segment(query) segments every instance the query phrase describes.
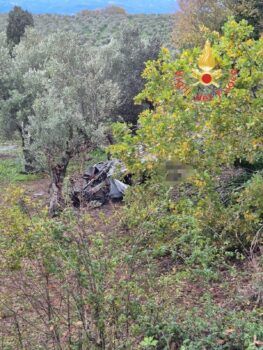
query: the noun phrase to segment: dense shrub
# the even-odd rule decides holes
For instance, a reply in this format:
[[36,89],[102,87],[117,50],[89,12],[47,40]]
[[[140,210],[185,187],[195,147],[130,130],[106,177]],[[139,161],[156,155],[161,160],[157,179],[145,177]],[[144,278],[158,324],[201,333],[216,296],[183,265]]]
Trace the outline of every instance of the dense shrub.
[[143,347],[143,349],[151,349],[164,350],[169,349],[192,350],[198,350],[202,349],[211,350],[257,350],[262,344],[261,340],[263,335],[263,330],[257,313],[252,313],[249,315],[243,312],[236,312],[234,311],[230,313],[226,310],[209,305],[209,301],[205,307],[204,314],[199,315],[199,310],[194,308],[186,314],[183,321],[175,318],[169,322],[166,321],[155,324],[148,323],[149,319],[144,319],[142,325],[145,329],[146,338],[156,340],[156,347]]
[[[137,98],[137,102],[151,101],[154,108],[140,114],[138,132],[134,135],[122,124],[117,124],[114,131],[120,143],[110,148],[116,156],[122,158],[130,172],[140,177],[147,170],[151,179],[148,190],[139,189],[139,199],[134,194],[129,206],[139,207],[142,211],[144,219],[140,225],[144,227],[148,224],[148,231],[156,233],[161,232],[174,237],[175,251],[184,258],[197,256],[204,261],[204,251],[212,253],[213,249],[217,250],[246,252],[257,235],[262,229],[262,190],[263,180],[259,165],[247,178],[248,182],[244,179],[239,185],[229,182],[227,200],[222,199],[221,190],[226,191],[219,181],[225,169],[230,167],[234,172],[236,163],[241,164],[245,161],[250,164],[257,163],[262,151],[262,103],[261,64],[262,39],[256,40],[251,39],[252,28],[244,20],[237,24],[232,18],[223,28],[224,34],[220,38],[214,33],[207,35],[213,42],[214,53],[223,71],[223,84],[227,83],[230,69],[234,67],[239,71],[235,88],[209,102],[197,102],[192,99],[198,90],[191,75],[200,54],[200,49],[184,51],[178,60],[173,60],[168,50],[162,50],[159,59],[148,63],[144,73],[147,82],[144,90]],[[178,196],[164,207],[165,201],[161,191],[157,190],[155,196],[147,196],[147,192],[152,193],[153,188],[158,189],[160,181],[165,185],[165,177],[161,175],[160,168],[169,159],[175,159],[185,166],[191,166],[193,171],[184,182],[183,186],[183,194]],[[183,71],[186,82],[191,87],[191,93],[187,96],[177,90],[175,86],[175,75],[176,71]],[[148,202],[142,198],[148,197]],[[212,259],[212,254],[207,254]]]

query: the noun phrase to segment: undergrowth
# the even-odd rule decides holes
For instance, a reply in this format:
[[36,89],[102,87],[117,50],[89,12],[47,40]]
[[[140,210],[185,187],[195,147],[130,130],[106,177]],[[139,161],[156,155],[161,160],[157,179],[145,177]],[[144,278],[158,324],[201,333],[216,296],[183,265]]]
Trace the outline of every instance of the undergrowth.
[[9,159],[0,159],[0,183],[8,183],[21,182],[37,180],[41,178],[42,176],[38,174],[27,174],[23,173],[23,167],[22,163],[19,159],[15,158],[11,158]]

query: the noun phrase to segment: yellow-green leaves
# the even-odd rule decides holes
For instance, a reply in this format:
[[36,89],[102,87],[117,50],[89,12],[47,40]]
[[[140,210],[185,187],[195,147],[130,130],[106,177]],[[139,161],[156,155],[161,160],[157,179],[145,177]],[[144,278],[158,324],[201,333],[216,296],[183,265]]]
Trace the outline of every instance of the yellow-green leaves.
[[[260,137],[263,133],[262,126],[262,85],[260,80],[262,76],[262,58],[259,53],[263,50],[262,39],[257,41],[250,39],[252,28],[244,21],[237,23],[231,18],[224,27],[224,35],[213,43],[213,49],[223,72],[221,88],[226,90],[231,76],[231,69],[238,69],[238,76],[234,86],[227,90],[227,94],[223,93],[220,100],[217,96],[210,102],[197,102],[192,99],[198,88],[191,76],[192,69],[196,67],[200,52],[200,48],[184,51],[178,59],[174,60],[167,49],[162,50],[158,60],[147,63],[143,76],[147,81],[144,89],[135,99],[137,103],[151,102],[154,108],[143,113],[139,120],[139,128],[135,136],[124,133],[122,140],[118,145],[113,147],[113,152],[124,155],[125,162],[138,164],[138,159],[144,159],[146,154],[150,154],[158,159],[167,158],[177,155],[183,162],[192,163],[198,168],[210,167],[213,162],[213,167],[225,164],[233,164],[236,158],[244,158],[252,162],[256,157],[260,143]],[[193,89],[187,96],[175,87],[175,74],[179,71],[183,71],[183,81]],[[143,149],[140,155],[139,148]],[[134,157],[132,162],[130,156]]]
[[[250,38],[253,29],[244,20],[238,23],[231,19],[223,27],[223,34],[219,39],[217,35],[210,36],[213,40],[212,49],[219,63],[218,68],[222,70],[219,88],[226,90],[220,98],[216,97],[211,101],[197,102],[193,97],[202,89],[192,77],[192,69],[199,69],[197,64],[201,48],[185,51],[175,60],[167,49],[163,49],[157,61],[148,62],[143,75],[146,80],[145,88],[136,99],[137,103],[150,102],[152,107],[141,114],[135,136],[124,125],[116,127],[119,142],[111,148],[112,153],[123,160],[132,174],[149,174],[153,182],[161,182],[158,173],[161,163],[168,160],[176,159],[183,164],[192,166],[195,170],[195,176],[187,180],[189,185],[193,187],[195,195],[194,205],[183,207],[183,216],[195,224],[191,229],[202,232],[230,234],[230,240],[226,239],[226,246],[240,235],[240,239],[247,247],[259,225],[260,209],[258,205],[254,207],[254,213],[251,205],[246,207],[245,203],[259,202],[254,188],[259,189],[262,183],[262,175],[258,174],[248,187],[240,187],[236,195],[228,191],[227,207],[218,192],[220,187],[217,176],[225,167],[232,167],[240,160],[254,164],[262,155],[263,133],[262,62],[263,40],[254,40]],[[183,199],[175,204],[173,221],[170,228],[176,227],[178,232],[184,232],[180,218],[181,205],[187,199]],[[192,88],[191,93],[185,94],[176,87],[175,78],[177,71],[184,83]],[[227,86],[235,72],[235,81],[228,90]],[[156,180],[153,175],[157,175]]]

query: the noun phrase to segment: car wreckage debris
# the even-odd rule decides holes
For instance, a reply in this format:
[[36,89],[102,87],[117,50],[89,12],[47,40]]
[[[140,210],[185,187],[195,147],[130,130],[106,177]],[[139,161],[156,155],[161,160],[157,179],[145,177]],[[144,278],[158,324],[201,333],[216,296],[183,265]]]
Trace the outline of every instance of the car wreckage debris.
[[[125,192],[130,184],[130,176],[126,175],[127,171],[123,164],[118,160],[108,160],[110,161],[100,162],[88,168],[80,179],[71,180],[71,199],[74,207],[79,208],[83,204],[88,203],[92,207],[98,207],[106,203],[110,200],[122,200]],[[117,174],[125,180],[123,182],[114,178]]]

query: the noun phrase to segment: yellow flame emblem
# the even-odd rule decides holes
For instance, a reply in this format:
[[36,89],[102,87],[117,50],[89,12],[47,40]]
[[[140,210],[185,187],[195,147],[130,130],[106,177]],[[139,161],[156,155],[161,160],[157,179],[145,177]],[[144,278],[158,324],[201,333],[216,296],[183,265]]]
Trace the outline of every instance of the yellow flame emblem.
[[207,41],[204,48],[203,52],[200,57],[198,63],[198,65],[202,70],[209,71],[213,69],[214,69],[217,64],[212,52],[211,43],[208,41]]
[[201,83],[201,84],[206,86],[213,85],[217,87],[219,86],[216,81],[222,76],[222,71],[220,70],[213,71],[217,64],[217,62],[213,54],[211,44],[208,40],[205,45],[204,49],[198,61],[198,65],[201,70],[202,71],[200,71],[196,69],[193,70],[193,74],[194,78],[198,79],[198,83],[195,84],[197,84]]

